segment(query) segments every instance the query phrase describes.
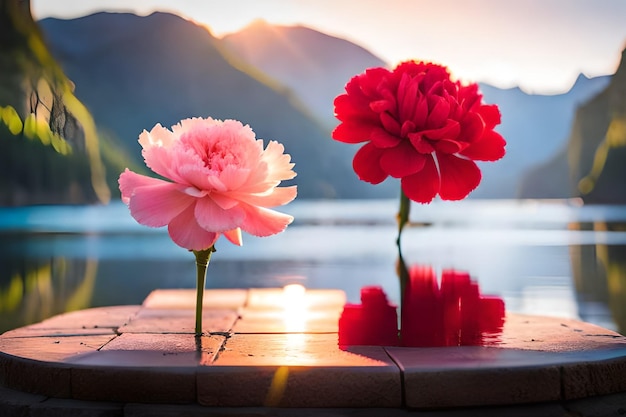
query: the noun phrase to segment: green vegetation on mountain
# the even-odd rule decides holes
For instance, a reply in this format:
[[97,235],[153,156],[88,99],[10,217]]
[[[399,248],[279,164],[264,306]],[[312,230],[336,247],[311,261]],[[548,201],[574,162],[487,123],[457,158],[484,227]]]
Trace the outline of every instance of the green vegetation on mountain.
[[581,197],[586,204],[626,204],[626,128],[626,50],[623,50],[621,63],[607,87],[577,109],[566,146],[549,161],[538,166],[526,175],[520,191],[520,198],[558,198]]
[[252,71],[205,28],[171,14],[155,12],[147,17],[124,13],[99,13],[71,20],[45,19],[39,22],[53,53],[76,86],[76,95],[90,110],[98,127],[116,139],[134,159],[135,163],[142,164],[141,149],[137,141],[139,134],[145,129],[149,130],[157,123],[169,127],[184,118],[209,116],[218,119],[235,119],[250,125],[259,139],[280,141],[296,165],[297,177],[287,183],[298,184],[298,198],[346,198],[380,196],[383,188],[359,181],[352,168],[352,157],[345,155],[348,147],[331,139],[329,129],[318,122],[294,95],[292,90],[282,87],[256,71]]
[[46,47],[41,31],[32,18],[29,1],[17,0],[0,0],[0,106],[0,205],[60,204],[104,203],[109,202],[111,181],[107,184],[105,171],[108,166],[117,169],[124,157],[119,151],[107,152],[109,157],[103,162],[97,131],[91,116],[83,104],[74,96],[72,82],[67,78]]

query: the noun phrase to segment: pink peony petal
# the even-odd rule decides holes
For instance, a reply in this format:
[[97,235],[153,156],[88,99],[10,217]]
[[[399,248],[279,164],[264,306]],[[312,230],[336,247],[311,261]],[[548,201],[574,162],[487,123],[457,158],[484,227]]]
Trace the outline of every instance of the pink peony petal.
[[441,175],[441,187],[439,193],[440,197],[444,200],[460,200],[464,198],[479,185],[481,178],[481,173],[478,167],[473,161],[456,157],[458,156],[437,153],[437,159]]
[[246,167],[245,168],[233,165],[229,165],[224,168],[219,174],[219,178],[221,182],[225,185],[226,189],[230,190],[234,190],[239,188],[245,185],[249,177],[250,177],[251,169]]
[[206,230],[220,233],[237,228],[241,224],[245,217],[245,211],[238,205],[226,210],[222,209],[219,205],[214,202],[210,196],[198,199],[195,206],[195,218],[199,225]]
[[292,170],[295,164],[291,162],[291,156],[288,154],[284,154],[285,149],[283,145],[275,141],[270,141],[262,155],[262,162],[266,162],[268,169],[268,180],[282,181],[294,178],[297,174]]
[[284,153],[284,146],[272,140],[264,150],[262,140],[256,138],[251,128],[235,120],[224,120],[192,118],[183,120],[170,131],[157,124],[150,132],[143,132],[140,136],[145,162],[154,172],[172,181],[165,181],[143,176],[127,171],[120,176],[119,182],[123,201],[128,204],[132,215],[139,223],[155,227],[169,225],[170,236],[180,246],[196,250],[206,249],[223,233],[230,242],[240,245],[242,224],[259,235],[273,234],[283,230],[293,217],[278,213],[257,209],[254,205],[273,206],[285,204],[294,199],[297,193],[297,187],[277,188],[281,181],[296,177],[290,155]]
[[147,167],[157,174],[178,183],[182,183],[186,181],[179,175],[177,170],[180,166],[180,156],[178,156],[175,149],[156,146],[147,148],[141,152]]
[[235,229],[229,231],[225,231],[223,234],[230,242],[236,245],[241,246],[243,245],[241,230],[239,227]]
[[145,130],[141,133],[138,140],[143,149],[145,149],[156,146],[157,147],[169,147],[176,141],[171,131],[165,128],[160,124],[156,124],[149,132]]
[[121,196],[124,203],[128,204],[130,198],[134,193],[135,189],[143,186],[158,185],[164,182],[163,180],[135,173],[127,168],[120,176],[118,180],[119,187],[121,192]]
[[169,224],[168,228],[168,232],[171,238],[177,245],[190,250],[204,250],[209,248],[215,243],[220,233],[210,232],[200,227],[196,220],[194,215],[195,205],[191,205],[173,219]]
[[264,237],[276,234],[283,231],[293,220],[293,216],[268,209],[251,205],[242,205],[246,214],[245,219],[241,227],[242,230],[255,236]]
[[[269,208],[284,205],[294,200],[297,195],[297,186],[290,186],[288,187],[280,187],[274,188],[269,192],[265,194],[234,193],[229,193],[230,196],[237,201],[252,205]],[[213,196],[214,200],[215,196]]]
[[190,205],[193,204],[194,198],[189,196],[183,192],[180,185],[161,180],[148,177],[126,170],[120,177],[119,181],[124,201],[128,201],[131,214],[136,221],[143,225],[153,227],[161,227],[167,225],[171,220]]

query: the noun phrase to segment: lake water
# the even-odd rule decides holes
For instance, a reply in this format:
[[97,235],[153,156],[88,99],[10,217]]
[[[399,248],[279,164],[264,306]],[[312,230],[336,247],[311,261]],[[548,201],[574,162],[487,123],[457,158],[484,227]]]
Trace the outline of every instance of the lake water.
[[[480,285],[482,293],[503,297],[510,312],[581,319],[625,333],[626,324],[626,206],[582,206],[575,200],[544,201],[486,200],[467,200],[459,202],[435,202],[429,205],[412,204],[411,221],[422,224],[408,229],[403,235],[403,252],[408,263],[429,264],[437,269],[454,268],[468,271]],[[138,225],[122,203],[104,206],[0,208],[0,333],[65,311],[100,306],[140,303],[155,288],[195,288],[195,268],[193,255],[172,243],[164,229],[153,229]],[[300,283],[309,288],[337,288],[345,290],[350,302],[358,302],[360,287],[380,284],[395,303],[399,299],[395,262],[397,254],[395,245],[397,200],[306,201],[300,199],[283,208],[297,219],[284,233],[264,239],[244,235],[244,247],[237,247],[224,240],[219,240],[208,271],[207,288],[281,287],[291,283]]]

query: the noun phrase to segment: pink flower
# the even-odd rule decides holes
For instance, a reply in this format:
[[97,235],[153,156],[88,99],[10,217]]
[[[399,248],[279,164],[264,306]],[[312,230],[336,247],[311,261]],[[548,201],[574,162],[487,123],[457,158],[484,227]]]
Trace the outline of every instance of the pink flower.
[[277,212],[268,208],[283,205],[293,200],[297,193],[296,186],[278,187],[281,181],[296,177],[290,156],[284,153],[284,146],[272,140],[263,150],[263,140],[257,140],[251,128],[243,125],[239,121],[193,118],[183,120],[169,130],[158,124],[149,132],[144,130],[139,138],[145,163],[154,172],[167,180],[158,179],[138,174],[127,169],[120,175],[119,184],[123,202],[129,206],[131,214],[139,224],[152,227],[168,226],[169,235],[176,244],[184,248],[197,251],[210,248],[222,234],[234,244],[242,245],[241,230],[256,236],[269,236],[283,231],[293,220],[292,216]]

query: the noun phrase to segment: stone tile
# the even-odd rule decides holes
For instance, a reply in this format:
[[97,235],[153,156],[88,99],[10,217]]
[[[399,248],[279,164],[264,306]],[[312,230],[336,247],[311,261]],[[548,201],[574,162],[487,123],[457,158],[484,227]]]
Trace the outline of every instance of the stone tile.
[[1,335],[0,338],[22,338],[45,337],[58,337],[77,336],[100,335],[117,335],[115,329],[111,328],[97,328],[75,329],[46,329],[28,326],[12,330],[11,330]]
[[194,403],[196,398],[196,371],[199,365],[212,363],[217,353],[225,341],[225,336],[204,336],[199,339],[190,334],[123,334],[97,352],[77,358],[72,362],[74,366],[71,372],[72,382],[72,394],[74,398],[93,401],[141,402],[150,403]]
[[37,329],[66,330],[71,329],[74,331],[79,331],[83,329],[97,328],[116,329],[124,324],[139,311],[140,306],[113,306],[109,307],[102,307],[70,312],[52,317],[39,323],[26,327],[29,329]]
[[226,346],[212,366],[207,366],[198,371],[198,402],[203,405],[252,407],[257,406],[303,407],[399,407],[401,403],[401,386],[399,370],[380,347],[355,347],[345,351],[338,348],[336,334],[235,334],[227,341]]
[[105,367],[155,367],[159,368],[178,367],[195,367],[201,364],[209,364],[213,362],[227,339],[223,336],[210,335],[197,338],[191,334],[159,334],[125,333],[116,338],[96,352],[78,356],[71,359],[70,363],[84,366]]
[[0,385],[10,389],[29,393],[62,398],[69,398],[71,395],[71,373],[69,367],[61,366],[54,364],[13,357],[0,353]]
[[[588,397],[609,394],[626,391],[626,356],[621,356],[616,358],[598,361],[581,361],[577,363],[571,363],[567,364],[562,367],[563,379],[563,395],[564,399],[571,399]],[[624,405],[626,411],[626,402]]]
[[504,328],[497,346],[518,349],[537,350],[551,352],[578,352],[591,351],[599,349],[610,349],[618,347],[626,347],[626,337],[617,333],[592,324],[579,321],[560,318],[543,317],[511,314],[507,316]]
[[415,416],[414,412],[402,409],[382,408],[289,408],[267,407],[208,407],[197,405],[160,405],[138,404],[130,404],[125,407],[125,417],[204,417],[208,416],[215,417],[260,417],[264,416],[279,417],[378,417],[404,417]]
[[302,287],[294,287],[288,286],[284,288],[252,288],[248,290],[248,299],[246,305],[247,309],[283,309],[287,306],[300,306],[309,310],[320,309],[342,309],[346,301],[345,293],[341,290],[327,289],[306,289],[302,292]]
[[508,349],[466,346],[446,348],[413,348],[391,347],[385,348],[403,372],[406,405],[415,408],[436,408],[528,403],[535,402],[556,401],[560,399],[561,389],[561,376],[559,366],[552,363],[557,360],[553,354],[538,352],[515,351]]
[[[195,309],[196,301],[196,289],[159,289],[151,292],[142,304],[144,308],[169,309]],[[236,310],[245,305],[247,297],[248,290],[244,289],[212,289],[205,291],[203,298],[203,304],[204,308],[219,309],[229,309]]]
[[295,307],[284,309],[254,309],[246,308],[242,310],[241,317],[235,324],[233,328],[233,332],[238,333],[338,333],[338,321],[342,310],[334,309],[317,309],[311,310],[304,308]]
[[94,352],[114,337],[108,336],[88,336],[21,338],[0,339],[0,385],[17,390],[61,398],[68,398],[71,394],[71,375],[70,368],[64,364],[71,358],[89,352]]
[[[569,413],[558,403],[543,403],[541,404],[520,405],[506,406],[478,407],[465,407],[453,409],[429,410],[421,410],[416,415],[420,417],[586,417],[586,415],[573,415]],[[416,414],[414,411],[412,415]]]
[[615,394],[568,401],[564,406],[573,416],[596,417],[621,417],[626,415],[626,392],[623,392]]
[[124,417],[123,405],[107,402],[94,402],[52,398],[40,403],[30,406],[30,417]]
[[93,335],[46,337],[20,338],[0,338],[0,352],[20,358],[30,359],[41,362],[60,363],[66,362],[73,357],[86,353],[92,352],[97,350],[117,336],[114,334],[107,334],[105,335]]
[[[148,309],[143,309],[126,325],[119,328],[119,332],[124,333],[182,333],[191,334],[195,333],[195,310],[187,309],[159,309],[152,308]],[[219,310],[215,309],[203,309],[203,332],[218,332],[222,333],[231,331],[238,317],[238,313],[232,310],[223,309]]]
[[86,366],[76,366],[71,369],[71,379],[72,397],[75,399],[91,401],[108,401],[125,403],[130,402],[161,403],[170,403],[174,404],[195,402],[196,396],[196,367],[152,367],[108,366],[104,367]]
[[0,385],[0,415],[3,417],[24,417],[29,416],[29,411],[31,406],[45,400],[48,397],[40,395],[31,394],[9,389]]

